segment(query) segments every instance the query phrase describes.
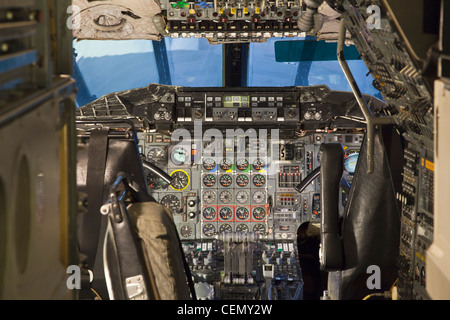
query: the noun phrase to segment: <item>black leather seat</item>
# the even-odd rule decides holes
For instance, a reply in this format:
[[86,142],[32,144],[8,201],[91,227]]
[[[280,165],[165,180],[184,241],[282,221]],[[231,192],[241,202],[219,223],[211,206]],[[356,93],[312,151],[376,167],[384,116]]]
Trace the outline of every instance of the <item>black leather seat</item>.
[[[169,299],[181,297],[188,300],[190,292],[187,283],[190,277],[184,273],[189,269],[183,268],[185,261],[178,236],[170,213],[156,201],[147,191],[143,167],[135,139],[137,134],[124,131],[114,131],[107,128],[82,133],[80,139],[85,142],[79,144],[77,156],[77,182],[78,190],[87,199],[85,212],[79,214],[78,243],[84,266],[93,272],[93,281],[86,284],[80,299],[91,299],[97,297],[104,299]],[[152,242],[142,238],[138,227],[147,228],[140,221],[145,218],[152,223],[153,229],[147,226],[150,231],[161,224],[166,234],[157,236]],[[169,277],[177,276],[177,287],[173,286],[166,291],[154,278],[161,277],[157,270],[164,270]],[[166,256],[160,257],[164,253],[172,256],[170,262]],[[157,250],[158,246],[163,246],[166,250]],[[162,260],[166,266],[161,268]],[[154,246],[149,248],[149,243]]]
[[[342,160],[336,165],[336,157],[343,157],[338,146],[324,145],[322,149],[321,166],[322,222],[321,248],[322,252],[321,269],[325,271],[339,271],[339,277],[338,292],[332,292],[333,296],[343,300],[356,299],[362,299],[368,295],[377,292],[389,291],[398,276],[397,261],[399,252],[400,230],[400,212],[395,195],[401,182],[402,154],[401,138],[392,127],[386,127],[376,131],[374,143],[374,167],[372,173],[368,173],[367,156],[367,140],[363,142],[343,217],[339,220],[337,208],[337,203]],[[373,288],[367,282],[372,273],[371,266],[379,267],[380,273],[380,288]]]

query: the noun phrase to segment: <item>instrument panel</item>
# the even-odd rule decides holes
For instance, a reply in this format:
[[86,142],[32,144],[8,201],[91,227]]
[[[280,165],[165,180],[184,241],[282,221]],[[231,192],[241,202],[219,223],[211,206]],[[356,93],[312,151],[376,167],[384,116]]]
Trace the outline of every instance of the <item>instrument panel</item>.
[[[258,140],[257,147],[246,141],[244,152],[238,152],[237,140],[225,142],[220,152],[211,149],[205,144],[201,155],[197,155],[199,145],[202,141],[193,141],[190,146],[181,146],[172,142],[170,136],[162,133],[140,132],[138,137],[141,155],[170,174],[174,179],[172,185],[168,185],[150,172],[145,173],[150,192],[156,200],[171,210],[182,240],[204,240],[215,239],[222,232],[252,232],[267,240],[296,239],[296,232],[301,223],[308,221],[320,221],[320,179],[318,178],[300,194],[294,189],[305,177],[320,165],[320,143],[341,143],[345,151],[344,170],[344,177],[350,184],[355,169],[364,133],[339,134],[335,133],[315,133],[301,138],[272,141]],[[346,195],[344,191],[341,196],[341,210],[345,205]],[[275,159],[272,153],[277,145],[279,149],[279,154]],[[193,161],[194,156],[199,156],[198,164]],[[250,152],[256,148],[258,153]]]
[[[326,86],[293,87],[195,88],[151,84],[146,87],[109,94],[77,110],[77,119],[130,119],[137,129],[137,140],[141,157],[154,164],[174,178],[171,186],[152,174],[146,173],[148,189],[155,199],[171,209],[182,240],[210,240],[225,231],[239,232],[243,231],[256,232],[261,239],[296,239],[297,226],[306,221],[320,221],[320,182],[317,178],[300,194],[295,190],[296,186],[320,164],[320,144],[325,143],[341,143],[345,150],[345,178],[351,181],[366,126],[361,123],[362,113],[351,92],[332,91]],[[370,96],[364,97],[373,112],[381,112],[385,106],[383,102]],[[342,209],[345,204],[346,194],[342,193]]]

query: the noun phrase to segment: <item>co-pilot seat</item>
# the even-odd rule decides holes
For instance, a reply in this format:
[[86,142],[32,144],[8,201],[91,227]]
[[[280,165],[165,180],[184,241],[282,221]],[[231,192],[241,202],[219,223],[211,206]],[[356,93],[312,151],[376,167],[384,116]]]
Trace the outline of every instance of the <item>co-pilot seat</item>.
[[82,265],[91,272],[91,277],[85,275],[79,299],[160,299],[164,300],[189,299],[195,296],[189,285],[190,278],[176,229],[170,211],[156,202],[147,192],[142,164],[132,131],[114,131],[107,128],[79,132],[79,141],[77,157],[77,184],[78,190],[85,203],[85,210],[78,215],[78,240]]
[[341,144],[322,144],[321,149],[321,170],[320,174],[321,184],[322,217],[321,226],[321,270],[329,272],[328,288],[332,299],[348,300],[352,299],[362,299],[374,293],[383,293],[391,289],[398,276],[397,264],[400,236],[400,217],[398,205],[395,195],[400,179],[401,170],[402,148],[400,138],[392,127],[383,127],[383,131],[377,128],[374,141],[374,165],[372,174],[368,172],[367,151],[367,135],[362,145],[356,169],[353,178],[346,206],[342,216],[340,216],[338,205],[343,162],[343,152]]

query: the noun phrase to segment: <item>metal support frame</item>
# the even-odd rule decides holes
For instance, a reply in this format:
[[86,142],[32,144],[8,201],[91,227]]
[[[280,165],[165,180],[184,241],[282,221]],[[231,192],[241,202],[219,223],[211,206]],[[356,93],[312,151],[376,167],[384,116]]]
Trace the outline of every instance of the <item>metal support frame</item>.
[[228,44],[223,44],[223,87],[247,87],[248,81],[248,74],[249,52],[249,43],[232,43]]
[[374,147],[375,127],[378,125],[383,125],[396,124],[395,118],[391,117],[374,117],[357,84],[345,59],[344,52],[344,48],[346,28],[344,19],[341,19],[337,50],[337,57],[340,65],[351,88],[353,93],[364,116],[366,121],[367,133],[367,139],[368,149],[367,153],[368,169],[369,174],[373,173],[374,159]]
[[297,86],[309,86],[309,73],[311,69],[313,60],[312,57],[313,56],[316,49],[317,41],[318,40],[314,37],[307,37],[306,40],[315,40],[312,42],[313,48],[311,51],[307,52],[307,50],[303,50],[302,55],[298,58],[300,58],[299,64],[297,70],[295,82],[296,87]]
[[153,40],[152,42],[154,50],[154,53],[157,65],[158,72],[159,74],[160,84],[172,85],[172,81],[171,77],[169,64],[165,39],[160,40],[162,41],[157,41]]

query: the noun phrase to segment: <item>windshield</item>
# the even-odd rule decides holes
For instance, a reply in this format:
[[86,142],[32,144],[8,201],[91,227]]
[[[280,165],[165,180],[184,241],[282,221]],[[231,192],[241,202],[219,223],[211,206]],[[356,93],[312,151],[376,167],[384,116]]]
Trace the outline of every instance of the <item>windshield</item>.
[[[223,44],[211,45],[206,38],[174,38],[166,37],[162,41],[140,40],[90,40],[74,41],[74,76],[78,84],[77,106],[82,106],[109,93],[143,87],[151,83],[192,87],[223,87]],[[350,91],[351,89],[337,61],[319,61],[277,62],[275,58],[275,42],[280,40],[287,41],[297,41],[305,38],[271,38],[265,43],[250,43],[248,53],[248,67],[247,86],[261,86],[270,87],[327,85],[331,90]],[[348,64],[362,92],[381,99],[381,95],[372,85],[373,78],[362,60],[349,60]]]

